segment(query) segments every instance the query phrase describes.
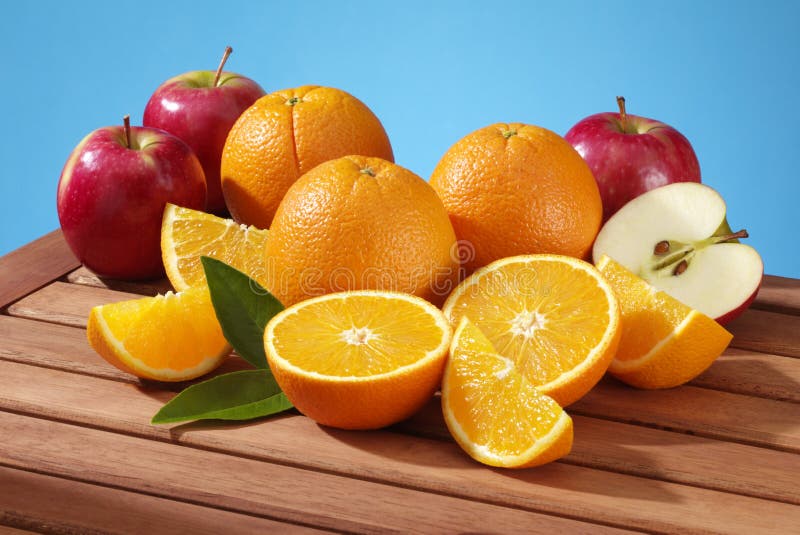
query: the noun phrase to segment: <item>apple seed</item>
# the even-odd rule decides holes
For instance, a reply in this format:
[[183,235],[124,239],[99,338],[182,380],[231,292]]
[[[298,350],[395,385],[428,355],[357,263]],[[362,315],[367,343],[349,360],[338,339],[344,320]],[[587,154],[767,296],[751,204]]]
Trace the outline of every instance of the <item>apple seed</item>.
[[668,240],[662,240],[655,245],[654,250],[654,254],[658,256],[662,256],[670,252],[670,245]]

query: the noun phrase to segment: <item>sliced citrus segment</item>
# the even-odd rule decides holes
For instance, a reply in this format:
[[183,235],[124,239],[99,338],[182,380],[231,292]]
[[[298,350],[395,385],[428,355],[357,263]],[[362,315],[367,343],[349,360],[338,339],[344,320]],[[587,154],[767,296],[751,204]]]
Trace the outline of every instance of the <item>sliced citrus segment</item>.
[[268,231],[238,224],[231,219],[225,219],[204,212],[167,204],[162,218],[161,237],[162,258],[167,276],[176,291],[182,291],[192,286],[205,285],[205,276],[200,257],[209,256],[220,260],[240,270],[264,285],[266,277],[265,249]]
[[544,393],[552,397],[562,406],[572,403],[587,393],[601,378],[613,358],[619,339],[619,306],[612,290],[592,264],[570,257],[555,255],[525,255],[499,260],[477,271],[461,283],[448,298],[443,310],[453,327],[466,315],[485,335],[499,353],[513,362],[517,370]]
[[270,367],[280,387],[297,409],[319,423],[345,429],[363,429],[383,427],[407,418],[428,401],[439,387],[452,331],[441,311],[423,299],[400,293],[373,291],[355,291],[329,294],[300,302],[278,314],[268,323],[265,334],[265,346]]
[[221,331],[206,287],[196,287],[176,294],[172,293],[98,306],[92,309],[88,320],[87,335],[91,347],[110,363],[124,371],[140,377],[163,381],[182,381],[196,378],[216,368],[231,350]]
[[707,369],[731,342],[732,335],[711,318],[687,306],[663,291],[660,291],[604,254],[596,265],[614,289],[620,301],[622,333],[618,351],[608,371],[621,380],[636,387],[649,389],[674,387],[689,381]]
[[496,352],[490,340],[466,317],[462,317],[452,341],[442,386],[442,404],[445,421],[453,437],[468,454],[479,462],[493,466],[521,468],[541,465],[569,454],[573,438],[572,420],[553,399],[545,395],[519,371],[512,360]]

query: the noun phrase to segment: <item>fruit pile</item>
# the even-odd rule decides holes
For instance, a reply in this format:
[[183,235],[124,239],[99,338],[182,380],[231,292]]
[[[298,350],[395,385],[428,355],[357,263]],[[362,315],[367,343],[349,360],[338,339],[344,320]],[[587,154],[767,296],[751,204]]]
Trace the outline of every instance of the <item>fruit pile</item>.
[[228,357],[232,348],[254,368],[193,384],[167,404],[153,419],[154,424],[206,418],[249,420],[293,407],[323,425],[347,429],[375,429],[409,418],[440,391],[444,420],[454,439],[474,459],[493,466],[524,467],[539,465],[567,455],[573,442],[573,422],[564,409],[590,391],[606,372],[634,387],[651,389],[677,387],[705,371],[733,338],[721,325],[741,314],[756,296],[764,268],[760,258],[727,224],[725,203],[717,192],[701,183],[698,161],[687,139],[667,124],[627,114],[621,97],[619,113],[603,113],[581,120],[564,138],[546,128],[518,123],[498,123],[471,132],[445,152],[428,182],[394,162],[390,141],[378,118],[358,99],[339,89],[307,86],[267,94],[249,78],[223,71],[229,48],[217,70],[187,73],[162,83],[146,105],[143,127],[112,127],[96,130],[81,141],[67,161],[58,186],[58,210],[64,236],[78,258],[100,276],[131,279],[167,276],[176,292],[93,308],[86,331],[91,346],[114,366],[145,379],[183,382],[211,372]]

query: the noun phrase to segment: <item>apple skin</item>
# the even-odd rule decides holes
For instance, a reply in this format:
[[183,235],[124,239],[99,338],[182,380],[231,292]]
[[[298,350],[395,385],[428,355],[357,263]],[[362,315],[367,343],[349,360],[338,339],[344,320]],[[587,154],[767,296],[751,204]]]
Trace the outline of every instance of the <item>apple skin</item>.
[[202,167],[189,146],[179,139],[161,130],[139,127],[131,127],[131,148],[127,148],[124,128],[119,125],[95,130],[84,138],[72,152],[64,167],[58,184],[57,205],[59,220],[65,238],[76,257],[89,269],[101,276],[122,279],[143,279],[159,277],[164,273],[160,248],[160,231],[163,211],[167,202],[194,209],[202,210],[206,200],[206,187]]
[[158,87],[149,100],[144,110],[143,125],[164,130],[180,138],[190,146],[197,156],[204,170],[207,186],[207,200],[206,211],[222,215],[227,211],[220,183],[220,167],[222,151],[229,131],[239,116],[266,92],[253,80],[231,72],[223,72],[216,86],[213,87],[215,71],[191,71],[169,79]]
[[740,316],[746,311],[755,300],[759,291],[763,277],[763,270],[762,272],[762,278],[759,282],[758,286],[754,292],[738,307],[719,317],[714,318],[720,325],[724,326]]
[[598,184],[604,208],[603,221],[607,220],[629,201],[645,192],[658,187],[677,182],[701,182],[700,167],[694,151],[686,137],[667,124],[648,118],[627,114],[623,125],[621,114],[608,112],[593,115],[581,120],[568,131],[565,138],[583,157],[592,171]]

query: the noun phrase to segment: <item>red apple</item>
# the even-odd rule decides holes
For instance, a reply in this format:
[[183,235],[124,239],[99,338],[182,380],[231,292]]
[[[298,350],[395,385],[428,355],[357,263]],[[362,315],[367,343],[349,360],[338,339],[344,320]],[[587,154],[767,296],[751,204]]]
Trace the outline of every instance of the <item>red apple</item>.
[[115,126],[98,129],[86,136],[72,152],[63,169],[58,186],[57,201],[58,216],[65,239],[78,259],[89,269],[102,276],[125,279],[153,278],[163,274],[160,247],[160,230],[163,211],[167,202],[199,210],[205,206],[206,188],[202,167],[189,146],[176,137],[157,129],[130,126],[126,115],[125,127]]
[[654,188],[677,182],[702,182],[698,160],[690,143],[679,131],[664,123],[652,119],[626,114],[624,97],[617,97],[620,113],[601,113],[590,116],[580,121],[571,128],[565,137],[587,162],[597,181],[603,203],[605,221],[629,201]]
[[749,236],[746,231],[732,232],[726,217],[727,206],[720,194],[706,185],[695,183],[675,183],[646,192],[621,208],[600,230],[593,247],[593,258],[596,263],[604,254],[609,256],[657,288],[666,292],[685,304],[725,324],[743,313],[756,297],[763,275],[763,262],[757,250],[738,241]]
[[221,71],[232,49],[227,47],[217,71],[194,71],[185,73],[170,79],[159,86],[151,97],[145,108],[143,119],[143,126],[162,129],[180,138],[190,146],[200,160],[205,174],[207,185],[207,200],[206,211],[221,214],[227,212],[220,184],[220,166],[222,152],[229,130],[244,110],[266,93],[254,80],[233,73]]

